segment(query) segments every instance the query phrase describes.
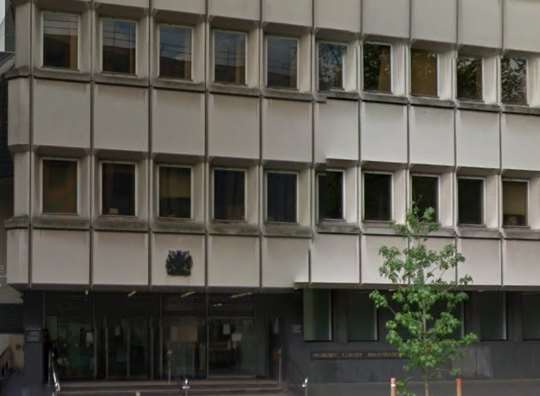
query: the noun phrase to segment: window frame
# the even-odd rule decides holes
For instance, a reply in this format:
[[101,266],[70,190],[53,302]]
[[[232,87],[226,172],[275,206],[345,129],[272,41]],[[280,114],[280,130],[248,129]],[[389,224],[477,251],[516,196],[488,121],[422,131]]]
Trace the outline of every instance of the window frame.
[[[104,160],[100,160],[99,163],[99,204],[99,216],[106,217],[125,217],[134,218],[138,217],[139,213],[138,203],[138,192],[139,188],[137,163],[133,161],[126,161]],[[133,166],[134,170],[134,215],[118,215],[104,214],[103,211],[103,164],[110,164],[129,165]]]
[[[374,335],[373,339],[357,339],[350,336],[349,329],[349,325],[351,309],[351,296],[348,296],[347,307],[346,319],[347,323],[347,343],[375,343],[380,342],[380,338],[381,334],[379,320],[380,317],[379,310],[374,303],[373,305]],[[369,295],[369,290],[364,293]]]
[[[415,98],[424,98],[439,99],[440,97],[441,76],[440,59],[440,52],[434,50],[428,49],[409,47],[409,95]],[[436,87],[436,91],[435,95],[417,95],[413,94],[412,73],[413,73],[412,60],[412,55],[414,50],[421,50],[426,51],[432,53],[436,55],[436,82],[437,86]]]
[[[530,227],[530,210],[529,206],[530,202],[530,180],[521,178],[503,178],[501,181],[501,195],[502,199],[501,212],[501,223],[502,228],[513,229],[524,229]],[[521,226],[519,225],[504,225],[504,183],[506,182],[515,182],[526,183],[526,207],[525,224]]]
[[[342,223],[346,222],[346,173],[345,169],[328,168],[328,169],[321,170],[317,171],[316,175],[316,207],[317,223]],[[327,172],[332,172],[341,173],[342,181],[342,218],[338,219],[326,218],[320,218],[320,209],[319,178],[321,173],[325,173]]]
[[[249,46],[249,33],[245,31],[239,30],[230,30],[218,28],[212,28],[211,31],[211,72],[212,84],[219,84],[235,86],[244,87],[248,86],[248,64],[249,56],[248,52]],[[244,63],[245,64],[244,71],[244,83],[224,82],[220,81],[216,81],[215,76],[216,67],[215,56],[215,42],[216,44],[215,35],[216,32],[235,33],[242,34],[245,38]]]
[[[334,290],[330,289],[319,289],[313,288],[312,291],[317,292],[323,290],[328,291],[329,295],[329,318],[330,322],[329,327],[330,337],[327,339],[305,339],[305,334],[304,331],[302,337],[304,343],[331,343],[335,341],[335,327],[336,325],[335,320],[336,318],[334,302],[335,302],[335,295]],[[304,301],[302,301],[302,326],[304,330],[305,328]],[[306,298],[303,295],[302,298]]]
[[[316,45],[316,68],[315,72],[316,74],[316,84],[317,92],[342,92],[346,91],[346,79],[347,67],[346,63],[349,50],[351,44],[342,42],[329,40],[317,40]],[[342,60],[342,84],[341,88],[332,88],[328,90],[322,91],[320,88],[320,44],[327,44],[345,47],[347,52]]]
[[[61,11],[57,11],[46,9],[42,9],[40,12],[41,36],[40,55],[40,67],[45,69],[56,70],[80,71],[81,69],[81,14],[77,13]],[[69,68],[50,66],[45,65],[45,13],[54,14],[64,14],[73,15],[77,17],[77,68]]]
[[[163,23],[156,23],[157,27],[156,37],[157,47],[157,75],[159,79],[167,80],[190,81],[194,81],[193,74],[194,70],[193,49],[195,44],[194,39],[194,30],[193,26],[179,24]],[[175,77],[163,76],[161,74],[161,58],[160,54],[161,38],[161,26],[166,26],[178,28],[182,28],[189,29],[191,38],[190,43],[191,47],[191,51],[190,74],[191,78],[187,79]]]
[[[455,95],[457,100],[461,102],[466,102],[483,103],[485,100],[485,60],[484,56],[470,55],[465,54],[461,55],[458,53],[455,59],[455,68],[456,72],[455,79]],[[482,75],[481,82],[482,86],[481,87],[481,97],[477,99],[473,98],[465,98],[459,97],[459,77],[457,65],[460,57],[469,58],[476,58],[480,60],[481,64],[481,71]]]
[[[457,217],[456,222],[459,227],[486,227],[486,218],[487,196],[487,181],[485,177],[477,176],[457,176]],[[459,179],[470,180],[478,180],[482,181],[482,192],[483,196],[482,199],[481,224],[460,223],[459,200]]]
[[415,177],[426,177],[433,178],[437,180],[437,208],[434,208],[436,212],[436,218],[432,220],[436,223],[440,223],[441,215],[440,211],[441,207],[441,184],[440,180],[442,176],[437,174],[421,173],[412,173],[410,176],[410,205],[412,208],[414,194],[413,189],[414,184],[412,179]]
[[[75,158],[61,157],[57,157],[45,156],[39,158],[39,204],[39,214],[47,216],[81,216],[81,196],[80,173],[81,175],[80,167],[81,165],[79,159]],[[64,212],[52,213],[44,211],[44,161],[55,161],[76,162],[76,191],[77,195],[76,200],[76,213]]]
[[[248,174],[248,169],[243,168],[218,166],[212,168],[211,181],[211,195],[210,193],[211,205],[210,211],[211,213],[211,221],[215,223],[247,223],[247,218],[248,188],[247,184]],[[244,208],[243,219],[215,219],[215,171],[220,170],[242,172],[244,177]]]
[[[394,202],[394,196],[395,192],[394,183],[394,176],[393,172],[383,171],[371,171],[367,170],[362,172],[362,222],[376,224],[384,224],[393,222],[395,217],[394,212],[395,207]],[[365,174],[385,175],[390,176],[390,220],[370,220],[365,218],[365,211],[366,207],[365,192],[366,191],[365,184]]]
[[[106,15],[98,15],[99,21],[99,61],[100,73],[109,75],[120,76],[138,76],[139,70],[139,34],[140,36],[139,20],[119,17],[114,17]],[[110,71],[106,71],[103,69],[104,55],[103,57],[104,43],[104,38],[103,23],[104,19],[110,19],[125,22],[135,23],[135,69],[133,73],[116,72]]]
[[[394,95],[394,78],[393,74],[394,64],[394,45],[391,43],[380,41],[374,41],[366,40],[362,42],[361,49],[361,72],[362,92],[378,94],[387,95]],[[367,90],[365,87],[365,44],[383,46],[389,47],[390,59],[389,61],[390,69],[389,75],[390,81],[389,80],[390,92],[378,90]]]
[[[156,177],[157,181],[156,192],[156,204],[157,218],[161,220],[191,221],[195,220],[194,219],[193,197],[194,187],[193,166],[189,165],[181,165],[161,163],[157,165],[157,173]],[[161,195],[160,186],[161,168],[190,169],[190,217],[167,217],[161,215],[160,206],[160,199]]]
[[[502,293],[503,299],[501,306],[503,315],[502,326],[503,324],[503,337],[494,339],[488,338],[483,338],[481,332],[482,334],[482,330],[481,321],[480,325],[478,337],[479,342],[483,343],[484,342],[495,342],[499,343],[502,342],[506,342],[509,340],[509,336],[508,332],[509,328],[508,305],[509,304],[508,299],[508,293],[505,291],[500,291],[499,289],[498,293]],[[482,291],[478,292],[482,294]],[[478,304],[476,308],[478,309]]]
[[[278,170],[268,169],[264,171],[264,220],[266,224],[272,224],[277,225],[281,224],[288,225],[298,225],[299,223],[299,192],[299,184],[300,172],[296,171]],[[293,222],[276,221],[272,221],[268,220],[268,195],[269,191],[268,184],[268,173],[295,175],[296,177],[296,191],[295,214],[295,218]]]
[[[300,91],[300,72],[301,74],[300,65],[300,38],[292,36],[283,35],[275,34],[266,34],[264,40],[265,51],[264,52],[265,57],[264,60],[264,87],[270,89],[296,91]],[[275,38],[289,40],[294,40],[296,43],[297,52],[296,50],[296,86],[292,88],[290,87],[272,87],[268,85],[268,81],[269,67],[268,63],[269,57],[269,46],[268,42],[269,38]]]

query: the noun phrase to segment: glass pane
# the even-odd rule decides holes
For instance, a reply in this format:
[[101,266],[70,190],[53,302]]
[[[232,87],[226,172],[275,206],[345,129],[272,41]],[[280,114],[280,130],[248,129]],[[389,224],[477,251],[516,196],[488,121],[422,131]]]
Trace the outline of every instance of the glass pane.
[[522,58],[501,58],[501,72],[502,94],[502,102],[508,104],[516,104],[523,105],[527,104],[527,60]]
[[149,321],[144,318],[129,319],[129,357],[130,365],[129,376],[132,378],[148,378],[150,373],[150,332]]
[[343,172],[327,171],[318,175],[319,205],[319,220],[323,220],[327,219],[334,220],[343,220]]
[[303,309],[304,331],[304,341],[332,341],[332,301],[331,290],[325,290],[305,289],[303,296]]
[[369,293],[362,291],[352,291],[347,294],[349,294],[349,298],[347,322],[348,328],[348,339],[351,341],[372,341],[377,340],[377,315],[375,306],[369,297]]
[[438,95],[437,86],[437,54],[426,50],[412,49],[411,52],[411,94],[417,96],[427,96],[434,97]]
[[162,166],[159,170],[159,213],[161,217],[190,218],[191,216],[191,168],[168,167]]
[[478,225],[483,224],[483,211],[484,189],[484,184],[483,180],[475,179],[468,179],[460,178],[458,181],[458,204],[459,224],[471,224]]
[[516,181],[503,181],[503,225],[508,226],[527,226],[527,217],[528,185],[526,182]]
[[538,308],[540,305],[540,293],[522,293],[522,301],[521,305],[522,309],[523,338],[526,340],[540,340],[540,311]]
[[364,183],[365,211],[364,216],[365,220],[386,221],[391,219],[391,175],[366,173],[364,176]]
[[130,216],[135,215],[135,165],[125,164],[103,163],[102,166],[102,214],[107,215],[125,215]]
[[297,89],[297,61],[298,41],[295,39],[275,37],[268,37],[267,46],[268,65],[267,80],[268,87],[285,88]]
[[506,340],[506,300],[504,292],[482,292],[475,295],[477,300],[480,326],[480,340]]
[[246,64],[246,33],[238,32],[214,31],[214,45],[215,81],[224,83],[245,84]]
[[347,52],[347,48],[345,45],[341,45],[329,43],[319,43],[319,90],[324,91],[335,89],[339,90],[344,89],[344,80],[343,71],[345,57]]
[[364,46],[364,90],[368,91],[391,92],[391,47],[387,45],[370,44],[366,43]]
[[479,58],[459,56],[457,62],[457,80],[458,90],[457,94],[459,99],[463,99],[482,100],[482,59]]
[[438,177],[422,176],[413,176],[412,181],[412,196],[413,202],[419,210],[421,216],[427,208],[434,208],[434,216],[433,221],[438,221]]
[[128,322],[126,319],[110,318],[107,324],[106,332],[108,351],[108,371],[107,376],[111,378],[123,378],[127,377],[128,356]]
[[45,12],[43,18],[43,29],[44,33],[43,40],[43,65],[49,67],[57,67],[62,68],[77,69],[78,65],[78,16],[76,15],[63,13]]
[[60,213],[77,214],[77,161],[47,160],[43,160],[43,213],[62,214]]
[[191,80],[192,47],[191,49],[192,38],[191,40],[192,29],[188,28],[166,25],[160,25],[160,76],[180,79]]
[[242,171],[226,170],[214,170],[214,218],[218,220],[243,220],[245,217],[245,173]]
[[296,174],[284,173],[267,173],[267,220],[273,222],[296,222],[296,211],[297,178]]
[[102,55],[103,71],[108,72],[135,74],[136,56],[136,22],[107,18],[103,18],[103,51]]

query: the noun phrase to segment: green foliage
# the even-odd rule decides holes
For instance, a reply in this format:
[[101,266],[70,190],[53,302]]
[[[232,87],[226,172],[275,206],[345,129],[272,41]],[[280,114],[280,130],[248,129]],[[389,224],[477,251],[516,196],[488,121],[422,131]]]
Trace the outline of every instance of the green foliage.
[[[394,285],[390,293],[374,291],[369,295],[378,308],[391,310],[392,318],[386,324],[388,341],[406,361],[404,368],[408,371],[420,370],[424,381],[425,396],[429,396],[429,381],[441,375],[452,360],[459,356],[465,347],[477,339],[473,333],[457,337],[456,332],[461,327],[461,321],[453,314],[468,297],[461,289],[473,280],[468,276],[448,281],[450,270],[453,274],[457,266],[465,261],[464,257],[457,251],[454,245],[448,245],[438,251],[428,249],[426,245],[427,235],[438,229],[439,225],[432,220],[434,211],[431,207],[422,213],[415,207],[407,213],[405,224],[396,226],[396,230],[408,241],[408,247],[402,250],[385,246],[379,250],[385,261],[380,269],[380,274]],[[399,395],[409,396],[413,394],[407,390],[407,381],[398,382]]]

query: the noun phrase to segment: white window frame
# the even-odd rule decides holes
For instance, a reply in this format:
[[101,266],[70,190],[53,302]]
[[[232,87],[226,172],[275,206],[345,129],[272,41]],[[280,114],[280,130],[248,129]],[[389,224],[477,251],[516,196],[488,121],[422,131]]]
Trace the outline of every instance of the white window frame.
[[[43,68],[55,70],[63,70],[80,71],[81,69],[81,14],[59,11],[54,11],[45,9],[40,12],[41,34],[40,59],[40,66]],[[58,67],[50,66],[45,65],[44,61],[45,39],[45,14],[55,14],[72,15],[77,17],[77,67],[73,69],[69,68]]]
[[[299,182],[300,172],[296,171],[276,170],[270,169],[266,169],[264,176],[264,209],[265,207],[264,215],[265,223],[274,224],[294,224],[298,225],[299,223]],[[269,191],[268,184],[268,173],[277,174],[282,174],[295,175],[296,179],[296,198],[295,207],[296,205],[295,214],[295,218],[293,222],[273,221],[268,220],[268,195]]]
[[[391,95],[394,93],[394,45],[390,43],[386,42],[378,41],[371,41],[367,40],[362,42],[361,49],[361,61],[362,63],[361,72],[362,92]],[[366,44],[371,45],[385,46],[390,48],[390,62],[389,60],[390,68],[390,92],[375,90],[366,90],[364,82],[365,72],[365,61],[364,63],[365,46]]]
[[[393,221],[395,217],[395,213],[394,211],[395,207],[394,202],[394,175],[392,172],[378,171],[371,171],[367,170],[362,173],[362,221],[368,223],[388,223]],[[365,183],[365,174],[385,175],[390,176],[390,219],[386,220],[370,220],[365,218],[365,208],[366,204],[365,199],[365,190],[366,192]]]
[[[267,34],[264,43],[265,47],[264,72],[264,84],[265,88],[280,90],[297,91],[299,90],[300,82],[301,65],[300,64],[300,39],[296,37],[281,35]],[[268,53],[269,49],[268,40],[271,38],[275,38],[289,40],[294,40],[296,43],[297,52],[296,50],[296,85],[294,88],[286,87],[270,87],[268,84],[268,79],[269,67],[268,63],[269,57]]]
[[[138,217],[139,212],[138,203],[138,191],[139,187],[138,178],[138,167],[136,162],[130,161],[121,161],[107,160],[99,161],[99,198],[99,216],[110,217]],[[130,165],[134,167],[134,215],[122,215],[104,214],[103,211],[103,164],[111,164],[126,165]]]
[[[472,102],[476,103],[480,102],[484,102],[485,94],[486,81],[485,80],[485,58],[482,56],[463,54],[461,55],[458,53],[454,63],[455,71],[455,94],[456,100],[464,102]],[[481,79],[482,85],[481,94],[481,98],[477,99],[467,98],[460,98],[458,95],[458,75],[457,64],[460,57],[471,58],[475,58],[480,59],[481,63],[482,78]]]
[[328,44],[343,47],[346,49],[346,53],[342,58],[342,84],[341,88],[333,88],[328,91],[340,92],[345,91],[347,71],[346,67],[347,59],[349,55],[350,45],[347,43],[334,41],[324,40],[317,41],[316,50],[317,61],[316,62],[316,71],[317,91],[321,91],[320,88],[320,44]]
[[[62,157],[54,157],[46,156],[39,159],[39,205],[39,211],[42,215],[53,216],[80,216],[81,212],[81,197],[80,168],[81,164],[79,159]],[[51,161],[76,162],[76,191],[77,195],[76,200],[76,213],[64,212],[52,213],[44,211],[44,179],[43,175],[44,171],[44,161]]]
[[[248,186],[248,170],[243,168],[227,167],[212,167],[212,175],[211,179],[212,183],[211,188],[211,218],[213,222],[220,223],[243,223],[247,222]],[[243,173],[244,179],[244,208],[243,219],[216,219],[215,216],[215,170],[234,171]]]
[[[193,81],[194,65],[194,44],[195,46],[194,37],[194,27],[186,25],[181,25],[166,23],[158,23],[157,26],[156,38],[157,44],[157,74],[158,78],[165,79],[184,81]],[[186,29],[190,30],[191,51],[190,58],[191,56],[190,69],[190,73],[191,79],[176,78],[178,77],[161,76],[161,69],[160,65],[161,61],[160,53],[161,41],[161,26],[166,26]]]
[[[346,173],[345,169],[328,168],[328,169],[320,170],[316,172],[316,204],[317,202],[316,211],[317,219],[318,223],[326,222],[331,223],[341,223],[346,222],[346,215],[347,211],[346,202],[346,192],[347,194],[346,185]],[[321,173],[326,173],[331,172],[340,173],[342,178],[342,218],[338,219],[324,218],[319,217],[320,213],[319,178]]]
[[[213,83],[220,84],[236,86],[248,86],[248,63],[249,35],[246,31],[233,30],[219,29],[215,28],[217,29],[212,29],[212,36],[211,44],[212,42],[211,51],[211,61],[212,75],[211,73]],[[215,76],[216,63],[215,60],[215,41],[215,32],[232,33],[240,34],[245,37],[244,60],[245,64],[244,71],[244,83],[241,84],[229,82],[216,81]]]
[[[185,220],[183,221],[194,220],[194,214],[193,216],[194,209],[193,207],[194,203],[193,197],[194,187],[193,166],[187,165],[178,165],[162,163],[157,165],[157,178],[156,195],[157,211],[159,219],[172,219],[180,221]],[[190,173],[190,214],[188,218],[182,217],[170,217],[162,216],[160,210],[160,179],[161,175],[160,174],[161,168],[189,169]]]
[[[530,200],[530,180],[521,178],[503,178],[501,182],[501,196],[502,200],[501,209],[501,226],[504,228],[511,228],[509,229],[516,228],[521,229],[530,227],[530,206],[529,208]],[[525,225],[521,226],[510,226],[504,224],[504,182],[518,182],[526,184],[526,218]]]
[[[428,49],[410,47],[409,50],[409,95],[413,97],[420,98],[427,98],[436,99],[440,98],[440,94],[441,78],[440,57],[440,53],[434,50]],[[435,96],[413,95],[412,90],[413,92],[412,81],[412,71],[413,73],[412,64],[412,54],[414,50],[423,50],[431,53],[436,55],[436,67],[437,73],[436,84],[437,84],[436,88],[436,92]]]
[[433,220],[437,223],[441,223],[441,187],[441,176],[437,174],[421,173],[413,173],[410,177],[410,195],[409,197],[410,201],[410,205],[412,208],[413,200],[413,177],[426,177],[433,178],[437,180],[437,199],[436,218]]
[[[485,177],[465,176],[457,176],[457,193],[458,191],[457,198],[458,200],[456,210],[457,208],[457,217],[456,222],[458,226],[469,227],[486,227],[486,216],[487,194],[487,185],[486,187],[487,182]],[[459,179],[470,180],[478,180],[482,182],[482,193],[483,195],[482,199],[481,222],[480,224],[476,224],[462,223],[459,221],[460,217],[459,206]]]
[[[101,73],[109,74],[113,75],[130,76],[137,76],[139,69],[139,28],[139,21],[135,19],[113,17],[105,15],[101,15],[99,18],[99,27],[100,31],[99,38],[99,65]],[[104,28],[103,23],[104,19],[109,19],[126,22],[133,23],[135,24],[135,51],[136,49],[135,58],[135,70],[133,74],[129,73],[106,71],[103,68],[103,52]]]

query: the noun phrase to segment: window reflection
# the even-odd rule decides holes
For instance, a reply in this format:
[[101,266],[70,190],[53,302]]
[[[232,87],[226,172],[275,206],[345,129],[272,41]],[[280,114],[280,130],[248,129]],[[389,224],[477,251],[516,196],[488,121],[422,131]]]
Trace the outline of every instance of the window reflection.
[[108,72],[131,74],[135,74],[136,70],[136,22],[109,18],[103,18],[103,51],[102,55],[103,61],[103,71]]

